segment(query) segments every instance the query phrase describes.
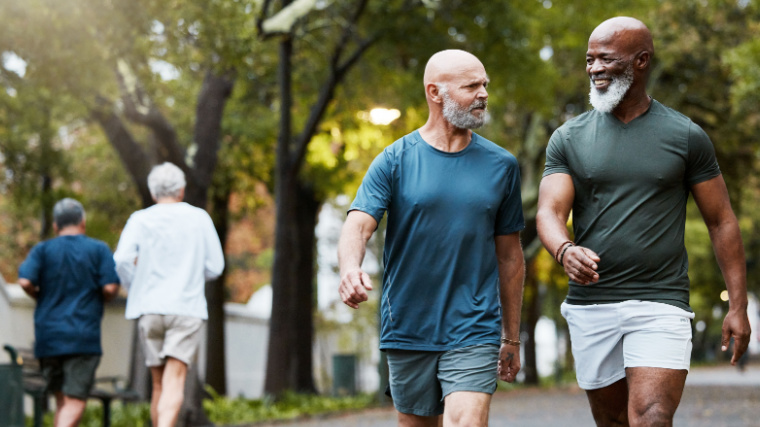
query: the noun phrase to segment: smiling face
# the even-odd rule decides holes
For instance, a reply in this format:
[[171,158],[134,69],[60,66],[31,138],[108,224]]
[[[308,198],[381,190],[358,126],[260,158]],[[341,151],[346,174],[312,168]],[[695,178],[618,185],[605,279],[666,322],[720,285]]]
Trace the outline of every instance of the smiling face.
[[610,112],[614,109],[630,94],[632,86],[641,89],[646,97],[644,87],[650,59],[653,49],[648,29],[639,21],[632,18],[621,17],[608,20],[603,23],[594,30],[589,39],[586,57],[586,71],[590,79],[590,100],[595,109],[605,112]]

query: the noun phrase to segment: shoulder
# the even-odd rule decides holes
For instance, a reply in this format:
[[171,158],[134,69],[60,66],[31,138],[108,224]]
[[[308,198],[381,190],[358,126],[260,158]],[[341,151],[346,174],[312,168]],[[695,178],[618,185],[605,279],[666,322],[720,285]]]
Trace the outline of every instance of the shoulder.
[[497,158],[508,167],[515,167],[518,163],[516,157],[506,149],[487,139],[473,132],[472,143],[486,152],[490,155]]
[[664,118],[671,125],[681,126],[687,129],[694,126],[698,127],[689,117],[661,103],[654,99],[652,99],[652,104],[650,108],[650,114],[655,116]]
[[384,149],[381,155],[390,160],[395,160],[408,150],[418,148],[420,143],[423,143],[418,131],[416,130],[398,139]]
[[593,122],[595,122],[601,117],[602,113],[592,109],[585,112],[568,120],[557,128],[554,134],[566,139],[578,131],[588,129],[588,125]]

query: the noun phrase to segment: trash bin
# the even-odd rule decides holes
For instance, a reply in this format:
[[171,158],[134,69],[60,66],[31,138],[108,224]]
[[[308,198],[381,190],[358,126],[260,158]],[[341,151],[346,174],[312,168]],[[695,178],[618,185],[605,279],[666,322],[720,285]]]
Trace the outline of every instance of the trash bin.
[[15,427],[24,427],[25,423],[25,418],[23,408],[23,382],[21,366],[11,362],[11,364],[0,364],[0,426]]
[[356,380],[356,354],[335,354],[333,357],[333,396],[351,396],[355,395],[357,391]]

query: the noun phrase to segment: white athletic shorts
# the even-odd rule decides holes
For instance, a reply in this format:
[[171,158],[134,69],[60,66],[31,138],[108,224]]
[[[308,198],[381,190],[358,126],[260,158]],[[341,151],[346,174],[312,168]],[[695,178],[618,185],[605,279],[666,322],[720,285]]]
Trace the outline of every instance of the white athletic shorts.
[[561,314],[568,321],[577,380],[580,388],[587,390],[603,388],[616,382],[626,376],[625,367],[651,367],[684,370],[689,370],[692,345],[691,321],[694,317],[694,313],[663,303],[633,300],[618,303],[587,305],[574,305],[563,302],[561,306]]

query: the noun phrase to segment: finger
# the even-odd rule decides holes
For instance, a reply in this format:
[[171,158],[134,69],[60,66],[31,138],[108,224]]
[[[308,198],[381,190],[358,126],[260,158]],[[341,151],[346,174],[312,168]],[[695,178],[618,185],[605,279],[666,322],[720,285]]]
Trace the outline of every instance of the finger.
[[361,276],[356,277],[351,277],[351,294],[352,300],[359,302],[366,301],[368,298]]
[[373,288],[369,274],[363,272],[362,271],[361,276],[362,283],[365,289],[369,290],[373,290]]
[[593,251],[587,248],[583,247],[581,247],[582,252],[591,260],[595,263],[597,263],[601,261],[601,260],[598,254],[597,254]]
[[739,360],[743,355],[746,351],[748,346],[748,339],[734,336],[734,347],[733,352],[732,359],[731,363],[734,364],[739,361]]
[[731,333],[728,328],[724,325],[722,329],[721,342],[721,350],[725,352],[728,349]]

